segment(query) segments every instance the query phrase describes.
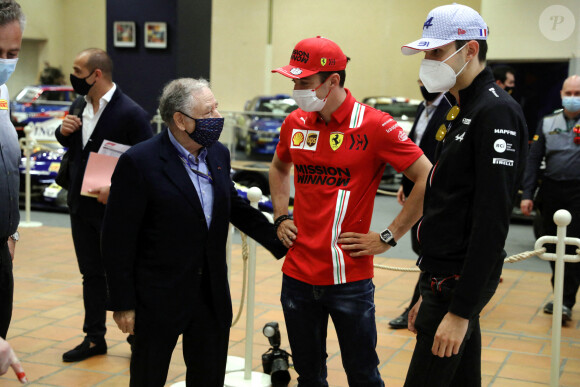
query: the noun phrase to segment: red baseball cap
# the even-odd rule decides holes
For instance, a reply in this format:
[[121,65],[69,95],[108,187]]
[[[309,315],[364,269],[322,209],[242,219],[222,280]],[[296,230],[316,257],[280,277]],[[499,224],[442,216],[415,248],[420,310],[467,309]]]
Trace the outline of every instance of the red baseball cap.
[[287,77],[295,79],[300,79],[310,76],[319,72],[336,71],[345,70],[347,63],[347,57],[336,43],[324,37],[318,36],[314,38],[305,39],[297,43],[292,53],[289,65],[272,70],[272,72],[277,72]]

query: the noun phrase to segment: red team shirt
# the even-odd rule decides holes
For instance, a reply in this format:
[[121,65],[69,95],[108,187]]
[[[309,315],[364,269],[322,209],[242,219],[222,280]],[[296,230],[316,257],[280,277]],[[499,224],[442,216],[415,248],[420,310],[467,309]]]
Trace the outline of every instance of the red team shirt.
[[333,114],[328,124],[315,112],[305,112],[299,109],[291,113],[282,124],[279,143],[276,152],[281,161],[294,164],[295,197],[294,202],[294,221],[298,229],[297,239],[285,258],[282,270],[288,276],[313,285],[327,285],[347,283],[373,277],[373,256],[352,258],[337,243],[339,235],[344,232],[368,233],[370,227],[375,197],[386,163],[390,164],[399,172],[405,170],[424,153],[413,143],[390,115],[357,102],[346,88],[347,98]]

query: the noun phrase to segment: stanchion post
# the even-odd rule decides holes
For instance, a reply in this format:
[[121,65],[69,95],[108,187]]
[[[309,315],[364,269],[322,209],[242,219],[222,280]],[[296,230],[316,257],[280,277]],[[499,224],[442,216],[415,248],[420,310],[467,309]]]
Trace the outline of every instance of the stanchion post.
[[30,220],[31,214],[31,183],[30,176],[31,160],[30,160],[32,152],[33,144],[33,140],[32,133],[34,130],[34,124],[29,122],[24,128],[25,138],[20,140],[21,147],[23,148],[25,159],[25,221],[19,223],[19,227],[38,227],[43,224],[40,222],[34,222]]
[[554,294],[552,323],[551,366],[551,387],[556,387],[559,385],[560,363],[560,344],[561,336],[562,314],[563,292],[564,270],[564,258],[566,246],[565,242],[566,234],[566,227],[571,223],[571,214],[565,210],[558,210],[554,215],[554,221],[557,226],[557,234],[556,255],[554,275]]
[[[255,287],[256,265],[256,243],[251,237],[248,241],[249,247],[248,272],[248,285],[247,308],[245,350],[245,363],[244,372],[233,372],[226,374],[224,386],[229,387],[240,386],[271,387],[271,379],[270,375],[258,372],[252,372],[253,345],[254,325],[254,309]],[[258,208],[258,203],[263,194],[258,187],[252,187],[247,191],[247,196],[251,204],[254,208]]]

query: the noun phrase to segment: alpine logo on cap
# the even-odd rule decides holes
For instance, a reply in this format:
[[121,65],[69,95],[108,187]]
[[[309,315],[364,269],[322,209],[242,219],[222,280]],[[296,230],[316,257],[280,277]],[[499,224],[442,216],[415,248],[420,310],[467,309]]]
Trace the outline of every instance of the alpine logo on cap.
[[423,26],[423,28],[424,30],[429,28],[429,27],[433,26],[432,22],[433,22],[434,17],[430,17],[432,18],[427,19]]
[[302,72],[303,71],[299,68],[292,68],[290,71],[291,74],[296,75],[300,75]]

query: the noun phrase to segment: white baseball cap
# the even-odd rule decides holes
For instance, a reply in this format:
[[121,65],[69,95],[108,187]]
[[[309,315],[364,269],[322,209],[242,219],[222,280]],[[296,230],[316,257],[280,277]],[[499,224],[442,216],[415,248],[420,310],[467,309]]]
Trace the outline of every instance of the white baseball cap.
[[412,55],[424,51],[432,50],[457,40],[486,40],[489,33],[488,27],[482,18],[480,14],[471,8],[464,5],[453,3],[455,4],[440,6],[430,11],[423,26],[423,31],[422,38],[401,47],[401,50],[404,55]]

